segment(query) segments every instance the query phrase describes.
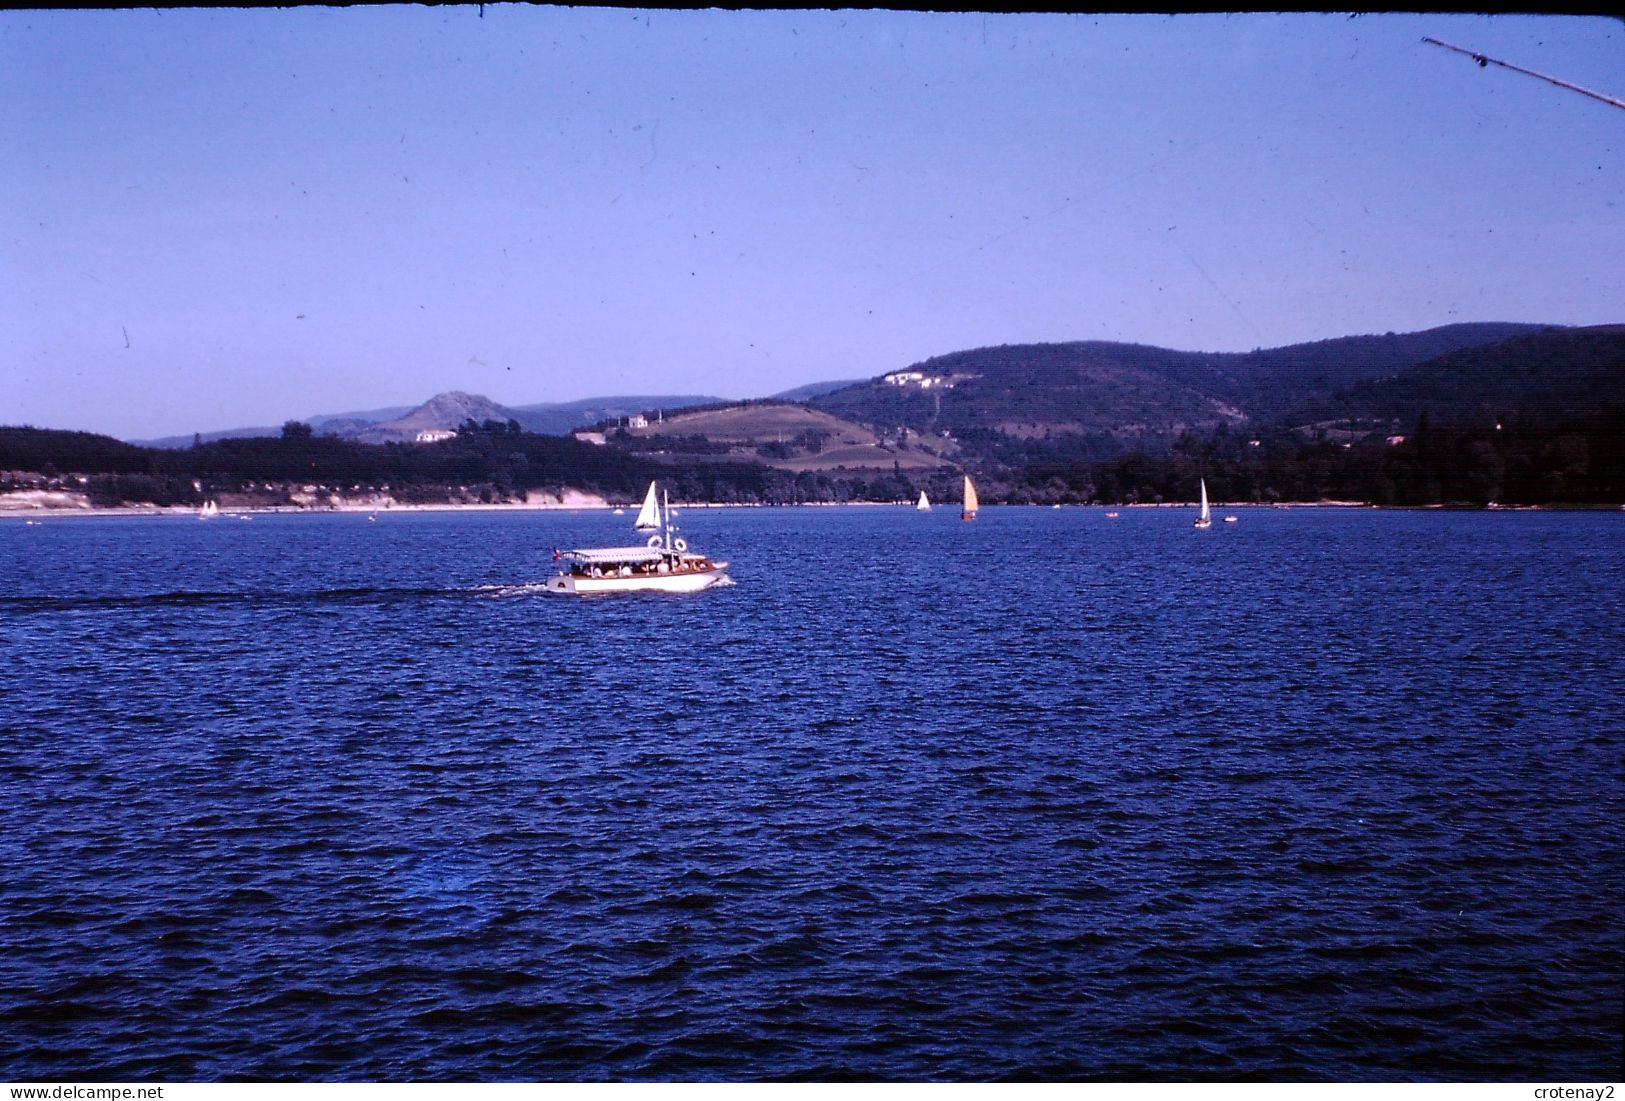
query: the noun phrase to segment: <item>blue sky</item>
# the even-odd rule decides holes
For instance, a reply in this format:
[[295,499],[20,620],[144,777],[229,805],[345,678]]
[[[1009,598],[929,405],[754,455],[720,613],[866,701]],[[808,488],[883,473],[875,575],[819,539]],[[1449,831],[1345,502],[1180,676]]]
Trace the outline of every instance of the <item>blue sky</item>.
[[631,9],[367,6],[344,8],[44,10],[0,14],[0,421],[145,438],[417,402],[456,388],[515,405],[635,392],[760,397],[809,382],[872,376],[930,356],[987,344],[1098,339],[1221,352],[1478,320],[1591,325],[1625,320],[1625,110],[1421,42],[1427,35],[1613,96],[1625,98],[1625,23],[1612,18],[1443,14],[1125,15]]

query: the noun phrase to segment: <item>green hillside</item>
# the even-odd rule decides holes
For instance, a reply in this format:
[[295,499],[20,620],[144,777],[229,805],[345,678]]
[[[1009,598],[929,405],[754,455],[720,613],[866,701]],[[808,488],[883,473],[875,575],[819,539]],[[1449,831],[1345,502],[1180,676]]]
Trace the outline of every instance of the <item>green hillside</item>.
[[950,467],[957,448],[952,442],[902,429],[888,432],[852,422],[804,404],[767,400],[727,403],[680,411],[647,423],[625,426],[600,425],[610,446],[672,463],[720,459],[760,463],[786,471],[923,471]]
[[1412,426],[1424,413],[1437,422],[1494,423],[1583,419],[1611,406],[1625,406],[1625,325],[1552,330],[1513,338],[1490,346],[1453,352],[1387,377],[1366,380],[1293,409],[1284,419],[1294,423],[1339,423],[1355,425],[1389,422]]
[[[1336,499],[1400,505],[1618,504],[1625,500],[1625,324],[1574,329],[1524,327],[1488,344],[1468,345],[1507,326],[1463,326],[1400,337],[1362,337],[1228,357],[1116,344],[1031,345],[974,350],[921,362],[911,371],[817,396],[809,403],[735,402],[661,413],[651,424],[601,424],[601,444],[525,431],[517,419],[466,420],[449,440],[374,444],[320,435],[309,425],[289,422],[278,437],[203,441],[184,449],[144,448],[88,433],[0,427],[0,509],[33,508],[68,496],[87,504],[191,505],[218,496],[226,508],[330,502],[373,494],[402,503],[512,502],[576,491],[626,505],[657,476],[682,500],[767,503],[910,500],[923,488],[935,499],[953,499],[958,469],[974,472],[985,504],[1190,501],[1201,478],[1216,501],[1261,502]],[[1405,357],[1441,345],[1445,351],[1409,364]],[[1311,395],[1274,413],[1288,394]]]
[[984,348],[929,359],[890,376],[812,398],[810,404],[850,420],[887,427],[904,426],[925,434],[971,437],[999,434],[1022,438],[1059,434],[1100,435],[1132,439],[1148,434],[1176,433],[1188,427],[1210,427],[1241,416],[1206,393],[1171,379],[1165,367],[1184,358],[1195,364],[1197,356],[1141,346],[1099,343],[1071,343]]
[[1185,360],[1172,360],[1166,368],[1168,375],[1245,411],[1253,422],[1268,422],[1302,404],[1368,380],[1390,376],[1418,364],[1461,351],[1492,346],[1506,340],[1549,330],[1548,326],[1508,323],[1472,323],[1440,327],[1415,333],[1353,336],[1244,353],[1204,356],[1194,365]]
[[847,419],[879,426],[905,426],[925,434],[949,433],[974,451],[992,456],[1012,440],[1070,441],[1057,445],[1065,452],[1109,455],[1138,447],[1163,448],[1183,432],[1266,424],[1287,410],[1327,397],[1358,381],[1388,376],[1437,356],[1540,331],[1540,325],[1480,324],[1443,327],[1420,333],[1354,337],[1246,353],[1183,352],[1149,346],[1098,342],[997,346],[933,357],[887,376],[811,398],[810,404]]

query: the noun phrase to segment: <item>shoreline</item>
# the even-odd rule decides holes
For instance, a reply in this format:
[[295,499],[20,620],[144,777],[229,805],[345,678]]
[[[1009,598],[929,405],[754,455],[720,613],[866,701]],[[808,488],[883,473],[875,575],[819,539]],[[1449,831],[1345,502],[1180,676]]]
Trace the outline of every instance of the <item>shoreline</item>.
[[[214,519],[276,515],[365,514],[445,512],[595,512],[632,511],[636,506],[576,500],[559,502],[388,504],[345,503],[319,507],[295,505],[224,507]],[[1214,503],[1214,509],[1237,510],[1328,508],[1391,511],[1521,512],[1625,511],[1625,504],[1527,505],[1468,506],[1464,505],[1380,505],[1343,499],[1293,502]],[[196,506],[131,505],[106,508],[84,506],[35,504],[18,507],[0,500],[0,521],[19,519],[36,523],[42,519],[142,517],[200,518]],[[710,502],[678,503],[680,509],[854,508],[893,508],[915,510],[911,502],[844,502],[746,503]],[[1152,510],[1157,509],[1194,510],[1198,502],[1141,502],[1129,504],[999,504],[982,507],[997,509],[1035,509]],[[941,507],[951,510],[951,502]]]
[[[415,513],[428,512],[613,512],[618,508],[624,513],[636,512],[636,505],[565,503],[437,503],[433,504],[345,505],[317,507],[288,506],[251,506],[222,508],[214,519],[264,515],[302,515]],[[107,508],[64,506],[7,507],[0,503],[0,521],[10,518],[124,517],[128,516],[200,518],[197,507],[136,505]],[[902,503],[882,502],[800,502],[792,504],[753,504],[718,502],[692,502],[675,504],[673,509],[746,509],[785,508],[906,507]],[[1050,507],[1046,506],[998,506],[1003,507]]]

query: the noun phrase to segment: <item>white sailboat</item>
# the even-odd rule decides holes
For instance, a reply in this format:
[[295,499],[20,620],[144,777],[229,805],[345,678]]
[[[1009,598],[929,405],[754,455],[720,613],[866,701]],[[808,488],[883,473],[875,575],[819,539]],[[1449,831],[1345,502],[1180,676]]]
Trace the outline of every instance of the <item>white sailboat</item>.
[[[690,552],[686,541],[679,536],[671,518],[674,512],[652,484],[645,504],[657,532],[642,546],[553,550],[553,560],[559,564],[558,572],[544,583],[546,593],[580,595],[616,592],[654,591],[659,592],[694,592],[719,583],[732,583],[726,578],[727,562],[715,561],[703,554]],[[645,518],[640,511],[639,527]]]
[[662,525],[656,487],[656,483],[652,481],[634,524],[634,529],[640,531],[657,531],[661,529]]
[[963,486],[963,505],[961,519],[966,521],[974,520],[979,507],[979,501],[974,485],[969,477],[965,476]]
[[916,510],[921,511],[927,511],[931,509],[931,505],[926,492],[922,490],[916,505]]
[[219,514],[219,508],[217,503],[213,498],[205,502],[201,507],[198,514],[199,518],[205,520],[217,517]]
[[1193,526],[1198,529],[1205,529],[1211,527],[1211,520],[1209,504],[1205,483],[1205,478],[1200,483],[1200,512],[1198,517],[1194,522]]

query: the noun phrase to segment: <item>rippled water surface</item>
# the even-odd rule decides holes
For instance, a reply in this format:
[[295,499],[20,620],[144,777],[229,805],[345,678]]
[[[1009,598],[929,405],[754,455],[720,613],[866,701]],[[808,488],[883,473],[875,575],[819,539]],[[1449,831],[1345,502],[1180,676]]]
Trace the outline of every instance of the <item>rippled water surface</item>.
[[140,1080],[1073,1079],[1597,1080],[1621,1076],[1625,607],[1625,515],[1238,509],[1239,522],[1196,533],[1185,510],[988,509],[967,525],[950,509],[688,510],[689,541],[734,565],[735,586],[688,596],[553,597],[539,591],[554,546],[628,543],[629,518],[600,513],[473,513],[108,519],[0,520],[0,781],[0,1079]]

